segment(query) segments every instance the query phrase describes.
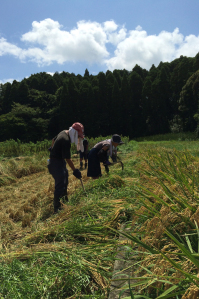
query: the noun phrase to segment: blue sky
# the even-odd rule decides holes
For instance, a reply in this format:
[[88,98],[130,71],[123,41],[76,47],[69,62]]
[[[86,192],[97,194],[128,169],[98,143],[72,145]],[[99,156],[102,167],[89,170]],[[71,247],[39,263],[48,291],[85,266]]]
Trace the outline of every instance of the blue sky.
[[106,70],[123,69],[131,70],[137,64],[144,68],[149,69],[153,63],[156,67],[160,61],[171,61],[181,56],[194,57],[199,51],[199,0],[1,0],[0,7],[0,83],[10,82],[28,77],[32,74],[43,72],[53,73],[62,71],[84,75],[86,67],[90,74],[97,74],[101,71],[106,72]]

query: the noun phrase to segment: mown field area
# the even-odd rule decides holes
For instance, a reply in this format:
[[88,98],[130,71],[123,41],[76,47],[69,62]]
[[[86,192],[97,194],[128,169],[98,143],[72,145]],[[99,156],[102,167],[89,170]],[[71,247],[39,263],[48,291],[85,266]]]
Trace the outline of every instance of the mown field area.
[[[126,283],[120,289],[120,299],[125,288],[129,290],[129,298],[141,299],[148,298],[158,298],[194,299],[199,298],[199,278],[198,274],[199,262],[199,141],[188,138],[176,138],[165,141],[130,141],[125,137],[125,144],[119,147],[119,158],[124,162],[124,169],[118,164],[111,166],[108,175],[102,167],[103,175],[99,180],[92,181],[86,177],[86,170],[82,170],[85,193],[80,182],[73,176],[69,168],[69,185],[68,190],[69,202],[59,214],[53,215],[53,202],[54,182],[47,170],[48,148],[49,142],[45,141],[36,145],[11,141],[0,144],[0,262],[0,298],[99,298],[108,299],[111,283],[119,279]],[[125,250],[124,260],[130,264],[128,277],[121,268],[119,273],[113,273],[114,262],[117,257],[118,245]],[[120,227],[125,223],[128,228],[128,233],[124,232],[126,240],[121,243],[119,237]],[[76,166],[80,164],[73,148],[73,160]],[[90,140],[90,146],[98,142],[100,138]]]

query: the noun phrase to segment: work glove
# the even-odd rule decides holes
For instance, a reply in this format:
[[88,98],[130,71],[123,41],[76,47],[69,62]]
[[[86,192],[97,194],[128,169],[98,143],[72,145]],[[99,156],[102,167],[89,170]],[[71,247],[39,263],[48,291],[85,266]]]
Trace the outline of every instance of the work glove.
[[73,172],[73,174],[76,178],[81,179],[82,177],[81,173],[79,169],[75,169]]

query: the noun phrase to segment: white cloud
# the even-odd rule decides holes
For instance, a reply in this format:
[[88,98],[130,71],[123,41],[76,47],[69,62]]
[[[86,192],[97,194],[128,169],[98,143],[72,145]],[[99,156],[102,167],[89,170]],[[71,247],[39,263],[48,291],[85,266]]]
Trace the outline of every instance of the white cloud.
[[[137,64],[142,67],[148,69],[152,66],[152,64],[158,65],[161,61],[165,62],[167,61],[171,61],[177,57],[183,55],[180,50],[184,47],[186,43],[190,44],[189,38],[187,43],[182,34],[179,33],[179,29],[177,27],[172,33],[163,31],[158,35],[147,35],[147,32],[145,31],[139,26],[135,30],[129,31],[128,37],[127,37],[122,41],[118,44],[113,57],[106,61],[109,70],[118,69],[124,69],[131,70]],[[195,46],[195,52],[191,50],[186,53],[187,56],[195,56],[199,50],[199,46],[197,50],[197,46],[199,42],[199,37],[195,37],[194,42],[192,38],[192,41]]]
[[13,55],[17,57],[19,57],[22,51],[23,50],[18,47],[8,42],[7,42],[5,38],[0,38],[0,56],[2,56],[8,54]]
[[24,34],[21,39],[22,41],[30,43],[37,43],[41,47],[40,52],[38,48],[32,49],[31,48],[24,52],[24,56],[33,60],[40,64],[49,64],[55,61],[60,64],[69,61],[77,62],[78,61],[85,61],[89,63],[95,63],[93,62],[102,63],[104,58],[108,57],[109,54],[106,48],[106,41],[107,37],[102,25],[98,23],[94,22],[89,22],[81,21],[77,23],[77,28],[72,29],[70,32],[62,30],[61,29],[62,26],[57,22],[50,19],[46,19],[40,22],[36,22],[36,21],[32,23],[32,31]]
[[112,21],[108,21],[104,22],[104,30],[110,32],[117,30],[118,26],[113,20]]
[[56,73],[53,72],[48,72],[46,73],[52,76]]
[[141,31],[142,29],[142,28],[139,24],[136,28],[136,30]]
[[126,38],[126,30],[125,28],[121,28],[118,32],[113,32],[108,34],[107,39],[108,37],[107,41],[116,46],[122,41]]
[[18,81],[18,80],[10,78],[8,79],[6,79],[0,80],[0,84],[4,84],[8,82],[11,83],[15,80]]
[[[0,56],[7,55],[12,55],[24,62],[31,61],[41,65],[49,65],[54,62],[61,64],[68,62],[72,62],[76,63],[81,62],[102,64],[106,65],[108,69],[112,70],[117,69],[124,69],[131,70],[137,64],[144,68],[149,69],[152,64],[158,65],[162,61],[171,61],[181,55],[193,57],[199,52],[199,36],[191,35],[184,37],[177,28],[172,32],[163,31],[156,35],[148,35],[146,31],[139,25],[133,30],[128,30],[123,26],[117,25],[114,20],[107,21],[101,24],[96,22],[86,21],[79,21],[76,27],[69,31],[64,30],[62,24],[49,18],[39,22],[35,21],[32,24],[32,30],[22,35],[21,40],[24,44],[22,48],[10,43],[5,38],[0,38]],[[108,52],[108,43],[113,47],[114,53]]]
[[176,52],[176,57],[179,57],[181,55],[190,57],[194,57],[199,51],[199,36],[197,37],[193,35],[188,35],[190,36],[185,37],[183,44],[182,42],[179,48]]

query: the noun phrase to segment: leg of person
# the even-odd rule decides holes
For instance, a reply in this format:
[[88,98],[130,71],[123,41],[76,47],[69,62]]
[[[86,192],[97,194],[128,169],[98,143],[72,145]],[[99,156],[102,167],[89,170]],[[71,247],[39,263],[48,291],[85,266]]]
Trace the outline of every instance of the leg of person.
[[61,199],[62,203],[66,204],[67,203],[68,203],[67,189],[68,183],[68,171],[66,167],[66,163],[65,162],[64,171],[64,190],[62,196],[61,194]]
[[83,162],[81,158],[80,163],[80,170],[83,170]]
[[105,169],[106,173],[109,173],[109,169],[108,165],[105,165]]
[[67,188],[67,183],[68,179],[66,179],[66,178],[68,174],[66,170],[66,163],[64,160],[54,159],[50,159],[52,160],[49,165],[49,171],[52,175],[55,181],[54,201],[54,212],[56,213],[61,209],[61,205],[60,200],[63,196],[66,196]]
[[100,162],[97,155],[97,151],[94,147],[89,153],[88,158],[88,165],[87,176],[89,177],[93,177],[91,178],[96,179],[100,177],[101,175],[101,171]]

